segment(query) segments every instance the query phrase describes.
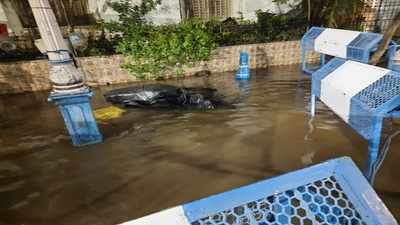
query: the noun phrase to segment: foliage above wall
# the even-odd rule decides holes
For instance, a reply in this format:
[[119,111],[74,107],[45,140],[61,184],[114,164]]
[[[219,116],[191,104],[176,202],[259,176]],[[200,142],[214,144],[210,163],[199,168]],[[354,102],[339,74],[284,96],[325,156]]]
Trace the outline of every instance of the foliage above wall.
[[205,24],[198,20],[193,19],[183,21],[176,25],[154,26],[148,26],[132,30],[131,32],[124,36],[122,40],[117,47],[117,52],[124,53],[131,57],[131,61],[123,66],[141,78],[161,78],[164,76],[163,72],[169,71],[173,71],[173,75],[177,76],[182,75],[182,66],[192,64],[199,61],[208,59],[212,49],[216,47],[211,33],[208,29]]
[[128,56],[130,60],[122,66],[141,79],[159,79],[164,77],[167,71],[174,76],[182,75],[182,65],[189,65],[202,60],[207,60],[210,55],[212,49],[216,47],[213,37],[212,30],[204,23],[197,19],[184,20],[178,24],[156,26],[147,21],[145,17],[147,13],[154,9],[161,2],[158,0],[145,0],[139,5],[135,6],[131,4],[129,0],[122,0],[124,1],[110,3],[110,6],[119,14],[120,20],[104,24],[105,28],[113,32],[121,33],[122,38],[117,45],[116,50],[118,53],[122,53]]
[[[277,3],[293,3],[292,10],[285,14],[276,14],[260,10],[256,11],[257,22],[249,21],[240,18],[236,19],[230,18],[224,21],[213,20],[206,22],[194,18],[171,25],[154,25],[146,19],[146,15],[153,10],[160,4],[162,0],[144,0],[138,5],[132,4],[132,0],[110,1],[109,6],[119,14],[119,20],[105,23],[101,23],[103,29],[119,35],[108,43],[106,38],[97,40],[88,51],[89,54],[102,54],[109,51],[112,44],[116,45],[116,52],[124,54],[130,59],[123,67],[141,79],[154,79],[163,78],[166,73],[175,76],[181,75],[183,65],[191,65],[199,61],[208,59],[212,49],[218,46],[224,46],[300,39],[309,25],[309,20],[314,25],[345,28],[349,28],[358,21],[362,10],[362,5],[359,0],[297,0],[293,1],[285,0],[273,0]],[[101,49],[102,41],[106,48]]]

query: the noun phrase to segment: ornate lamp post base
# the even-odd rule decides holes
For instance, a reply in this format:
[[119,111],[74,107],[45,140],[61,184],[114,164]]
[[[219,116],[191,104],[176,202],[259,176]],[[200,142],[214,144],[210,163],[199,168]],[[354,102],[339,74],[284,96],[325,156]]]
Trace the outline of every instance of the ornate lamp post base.
[[82,74],[75,66],[69,53],[69,49],[64,39],[61,31],[59,27],[54,13],[48,0],[28,0],[46,48],[50,66],[50,79],[53,86],[53,90],[49,97],[49,101],[53,102],[58,105],[71,138],[74,146],[81,146],[101,142],[103,138],[97,126],[91,107],[89,99],[93,94],[85,84]]
[[88,89],[81,92],[70,93],[70,94],[51,93],[48,99],[49,101],[53,102],[58,106],[64,120],[67,129],[71,137],[74,146],[82,146],[102,142],[103,138],[97,126],[96,121],[93,114],[90,103],[90,97],[94,94]]

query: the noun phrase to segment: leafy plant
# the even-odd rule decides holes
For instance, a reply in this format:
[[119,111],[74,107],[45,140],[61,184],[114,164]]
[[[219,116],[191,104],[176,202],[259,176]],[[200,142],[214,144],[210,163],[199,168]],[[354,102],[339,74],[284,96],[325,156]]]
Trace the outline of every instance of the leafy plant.
[[182,66],[199,61],[208,59],[213,48],[216,47],[210,31],[202,21],[195,19],[183,21],[176,25],[171,25],[140,27],[131,28],[130,33],[124,35],[122,40],[118,45],[117,52],[123,53],[129,56],[131,60],[122,66],[143,79],[162,78],[165,71],[173,71],[172,75],[178,76],[182,74]]
[[168,73],[173,76],[179,76],[183,74],[183,66],[192,64],[198,61],[205,60],[209,58],[211,50],[217,46],[214,41],[211,27],[207,25],[198,19],[191,19],[182,21],[178,24],[157,26],[151,23],[146,20],[146,14],[153,10],[160,1],[148,0],[144,0],[139,6],[132,6],[131,1],[125,0],[119,2],[113,2],[109,4],[119,15],[119,21],[115,21],[105,24],[108,30],[122,33],[122,38],[115,51],[125,54],[130,60],[122,66],[140,79],[161,79]]
[[119,17],[118,21],[114,21],[106,23],[104,23],[105,28],[113,32],[128,32],[132,26],[142,26],[150,23],[146,19],[146,15],[157,7],[157,5],[161,4],[161,0],[142,0],[140,4],[135,4],[135,1],[131,0],[121,0],[119,1],[110,1],[106,4],[113,9],[113,10],[117,12]]

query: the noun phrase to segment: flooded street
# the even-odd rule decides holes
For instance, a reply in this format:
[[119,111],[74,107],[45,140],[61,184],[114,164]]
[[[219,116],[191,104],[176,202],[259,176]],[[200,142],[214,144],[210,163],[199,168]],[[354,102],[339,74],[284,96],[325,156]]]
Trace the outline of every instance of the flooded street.
[[[308,106],[311,82],[307,76],[302,75],[297,67],[276,67],[266,71],[254,71],[250,83],[236,83],[233,72],[206,78],[191,78],[167,83],[176,85],[214,87],[230,102],[234,102],[234,106],[210,111],[128,109],[120,118],[101,122],[99,126],[105,138],[104,143],[78,148],[72,147],[57,107],[47,102],[48,93],[36,93],[0,97],[0,225],[111,225],[134,219],[163,209],[268,178],[340,156],[350,156],[363,170],[367,156],[367,142],[319,101],[317,115],[313,121],[309,121]],[[400,172],[398,164],[400,157],[400,137],[396,137],[392,143],[391,149],[377,177],[375,187],[380,196],[396,218],[400,220]],[[93,108],[98,109],[109,106],[102,96],[104,92],[121,86],[94,88]],[[397,120],[392,129],[400,128],[400,124]],[[394,130],[387,129],[388,135]]]

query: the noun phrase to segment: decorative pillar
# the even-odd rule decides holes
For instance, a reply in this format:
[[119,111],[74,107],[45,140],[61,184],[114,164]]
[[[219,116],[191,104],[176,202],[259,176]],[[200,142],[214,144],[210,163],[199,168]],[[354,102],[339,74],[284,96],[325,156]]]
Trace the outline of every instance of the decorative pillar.
[[50,78],[53,88],[48,100],[58,105],[68,131],[71,137],[74,146],[79,146],[101,142],[102,136],[98,128],[91,108],[89,99],[92,95],[91,90],[85,85],[82,73],[76,67],[69,53],[69,49],[63,37],[54,13],[50,5],[48,0],[28,0],[31,7],[48,55],[50,67]]

